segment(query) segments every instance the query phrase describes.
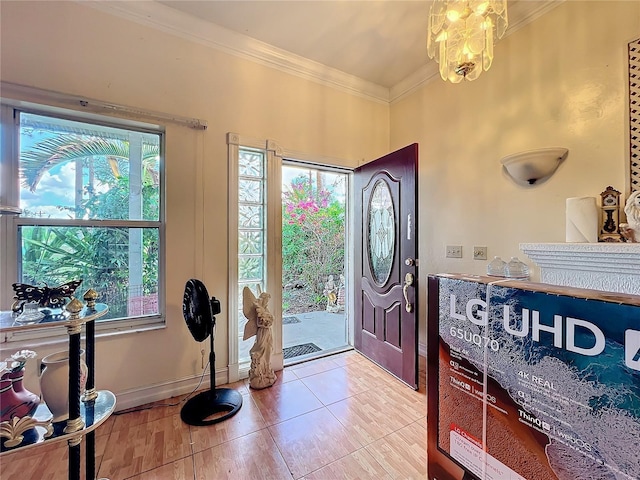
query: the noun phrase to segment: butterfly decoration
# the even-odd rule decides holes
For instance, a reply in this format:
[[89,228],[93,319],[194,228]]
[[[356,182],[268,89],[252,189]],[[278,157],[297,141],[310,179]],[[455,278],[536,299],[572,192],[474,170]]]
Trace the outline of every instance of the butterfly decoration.
[[67,299],[71,299],[75,291],[81,284],[83,280],[75,280],[63,284],[57,287],[51,288],[46,285],[43,287],[20,283],[14,283],[12,286],[15,293],[15,302],[11,309],[15,312],[20,312],[26,302],[37,302],[40,307],[55,308],[62,308],[66,303]]

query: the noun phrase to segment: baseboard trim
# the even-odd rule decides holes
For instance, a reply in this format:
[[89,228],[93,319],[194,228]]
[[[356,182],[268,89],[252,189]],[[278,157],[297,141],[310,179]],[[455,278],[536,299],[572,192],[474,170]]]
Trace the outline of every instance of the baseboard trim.
[[[197,390],[202,390],[210,387],[210,382],[208,370],[201,375],[183,378],[175,381],[170,381],[127,390],[120,392],[114,392],[117,398],[115,411],[120,411],[134,408],[149,403],[167,399],[190,393]],[[226,369],[216,371],[216,385],[226,384],[228,376]]]

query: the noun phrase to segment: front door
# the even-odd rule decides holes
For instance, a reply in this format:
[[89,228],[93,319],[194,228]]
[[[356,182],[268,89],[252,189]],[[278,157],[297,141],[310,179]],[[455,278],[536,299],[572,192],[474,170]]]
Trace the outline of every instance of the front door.
[[413,144],[355,169],[354,177],[355,211],[355,280],[354,284],[355,300],[354,343],[357,350],[415,389],[418,387],[418,363],[417,348],[418,344],[417,279],[417,183],[418,144]]

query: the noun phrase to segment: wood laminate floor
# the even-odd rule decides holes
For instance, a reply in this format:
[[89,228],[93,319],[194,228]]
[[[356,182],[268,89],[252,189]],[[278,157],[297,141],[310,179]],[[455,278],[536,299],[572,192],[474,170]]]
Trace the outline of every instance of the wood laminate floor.
[[[334,479],[417,480],[426,478],[426,424],[425,359],[420,357],[420,389],[414,391],[356,352],[347,352],[285,368],[279,373],[276,384],[264,390],[252,390],[245,381],[224,386],[238,390],[243,396],[243,406],[235,416],[213,426],[199,427],[185,425],[180,418],[181,403],[174,406],[161,406],[176,403],[185,398],[174,398],[152,404],[154,408],[112,416],[96,432],[97,476],[115,480],[180,480],[187,479],[210,480],[226,479],[241,480],[330,480]],[[0,456],[0,479],[5,480],[65,480],[67,476],[67,448],[64,442]]]

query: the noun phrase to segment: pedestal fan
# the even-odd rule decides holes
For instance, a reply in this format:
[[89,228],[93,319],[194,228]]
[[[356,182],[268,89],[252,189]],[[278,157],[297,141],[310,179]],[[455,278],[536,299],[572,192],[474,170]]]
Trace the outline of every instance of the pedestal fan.
[[210,390],[198,394],[187,401],[181,411],[181,419],[189,425],[200,426],[210,425],[224,420],[236,414],[242,406],[242,394],[232,389],[215,387],[215,364],[214,337],[215,315],[220,313],[220,302],[214,297],[210,298],[204,285],[200,280],[191,279],[186,282],[183,300],[183,315],[190,332],[196,341],[201,342],[210,337],[210,352],[209,356],[210,370]]

